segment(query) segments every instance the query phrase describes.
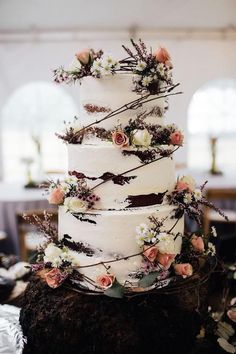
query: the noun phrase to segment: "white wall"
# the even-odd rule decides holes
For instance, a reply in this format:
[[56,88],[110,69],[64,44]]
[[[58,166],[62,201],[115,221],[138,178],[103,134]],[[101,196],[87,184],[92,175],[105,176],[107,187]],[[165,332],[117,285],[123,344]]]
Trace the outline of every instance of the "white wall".
[[[147,35],[144,40],[154,48],[159,44],[166,46],[173,57],[175,81],[181,83],[180,87],[184,94],[170,98],[170,109],[167,116],[169,122],[176,122],[187,134],[187,112],[189,103],[193,94],[198,88],[209,80],[220,78],[236,78],[236,71],[235,67],[236,59],[236,40],[232,38],[194,39],[183,39],[173,38],[161,39],[152,35],[152,39],[148,40]],[[68,64],[76,51],[80,48],[89,46],[97,48],[101,47],[105,50],[111,51],[118,56],[121,52],[120,46],[125,43],[124,39],[119,40],[117,37],[113,40],[111,35],[107,40],[68,40],[62,41],[59,34],[59,40],[47,39],[34,40],[9,42],[0,41],[0,111],[13,91],[23,84],[36,80],[41,80],[52,81],[52,69],[64,64]],[[78,102],[78,86],[63,86]],[[187,146],[177,154],[177,160],[182,162],[186,161],[187,151]]]

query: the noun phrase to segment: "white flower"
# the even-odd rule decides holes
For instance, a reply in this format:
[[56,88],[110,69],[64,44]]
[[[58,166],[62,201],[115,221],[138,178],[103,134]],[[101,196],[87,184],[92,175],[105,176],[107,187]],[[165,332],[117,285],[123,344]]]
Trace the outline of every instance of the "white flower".
[[109,64],[105,64],[102,68],[101,70],[102,74],[107,75],[111,74],[112,73],[112,69],[110,65]]
[[230,344],[226,339],[222,338],[218,338],[217,341],[221,348],[225,350],[226,352],[234,354],[235,352],[236,354],[236,350],[233,345]]
[[136,227],[136,239],[137,243],[141,246],[146,242],[151,243],[149,242],[155,243],[156,241],[156,237],[155,239],[156,233],[145,224],[143,223]]
[[76,197],[67,197],[66,199],[65,197],[64,205],[67,209],[69,211],[73,213],[85,212],[87,210],[88,206],[87,202],[83,200]]
[[61,182],[60,185],[60,186],[62,190],[65,194],[69,192],[70,188],[69,184],[65,182]]
[[213,225],[211,228],[211,233],[213,237],[217,237],[217,232],[215,227]]
[[47,262],[52,263],[56,261],[60,261],[61,263],[61,259],[60,257],[62,254],[62,250],[53,243],[49,243],[44,251],[44,262],[47,263]]
[[142,61],[139,61],[135,69],[138,71],[143,71],[146,67],[147,66],[146,62]]
[[163,76],[165,72],[165,67],[163,63],[159,63],[157,67],[157,69],[159,73],[159,74]]
[[57,268],[61,266],[63,261],[61,257],[57,257],[55,258],[51,261],[52,267],[53,267]]
[[157,238],[158,242],[157,246],[160,253],[165,254],[176,254],[174,237],[175,236],[164,233],[160,233]]
[[197,201],[201,200],[202,196],[202,193],[200,189],[195,189],[194,192],[194,196]]
[[73,60],[70,64],[68,68],[68,71],[79,72],[81,69],[81,65],[80,61],[76,58],[76,55]]
[[142,235],[147,233],[149,231],[149,227],[146,225],[148,224],[142,223],[140,225],[136,227],[136,232],[138,235]]
[[91,71],[93,75],[98,76],[101,74],[102,65],[102,61],[99,59],[98,59],[94,61],[92,67],[91,66]]
[[150,76],[144,76],[142,80],[142,85],[146,87],[147,86],[152,82],[153,78]]
[[214,245],[212,244],[214,243],[208,242],[208,252],[206,252],[212,254],[210,255],[215,255],[216,254],[216,250]]
[[66,177],[65,182],[71,185],[76,186],[78,184],[78,180],[76,176],[72,175],[71,177],[70,175]]
[[192,197],[191,193],[186,193],[184,196],[184,203],[186,204],[190,204],[192,201]]
[[78,257],[78,253],[76,253],[76,252],[69,249],[70,248],[65,247],[63,250],[63,252],[61,256],[61,258],[65,261],[70,262],[73,267],[78,267],[79,265]]
[[151,143],[152,136],[148,131],[147,129],[138,129],[134,131],[132,135],[132,144],[136,145],[137,146],[143,146],[148,147]]

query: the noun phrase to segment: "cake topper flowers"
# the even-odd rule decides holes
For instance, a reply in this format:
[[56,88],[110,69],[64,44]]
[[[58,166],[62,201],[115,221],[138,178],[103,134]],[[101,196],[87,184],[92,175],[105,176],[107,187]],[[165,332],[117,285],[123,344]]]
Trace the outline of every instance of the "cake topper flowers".
[[76,53],[72,64],[69,69],[65,69],[62,67],[54,70],[54,81],[57,83],[69,83],[79,81],[84,77],[91,76],[98,78],[108,75],[113,75],[126,72],[133,74],[133,91],[134,91],[140,94],[144,93],[157,94],[160,92],[167,92],[169,88],[173,85],[172,76],[172,69],[173,67],[170,55],[166,49],[161,47],[154,51],[148,49],[144,42],[140,38],[137,44],[132,38],[131,40],[132,49],[126,46],[122,46],[128,56],[123,59],[118,60],[109,55],[105,55],[102,50],[96,51],[94,49],[88,48],[81,50]]

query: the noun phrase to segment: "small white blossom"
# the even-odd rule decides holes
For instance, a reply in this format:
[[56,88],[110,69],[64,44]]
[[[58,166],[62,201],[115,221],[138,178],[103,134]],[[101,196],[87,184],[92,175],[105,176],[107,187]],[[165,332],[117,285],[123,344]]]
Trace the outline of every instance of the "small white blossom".
[[211,233],[213,237],[217,237],[217,232],[215,227],[213,225],[211,228]]
[[112,73],[112,69],[110,65],[109,64],[106,64],[102,67],[101,71],[103,75],[108,75]]
[[165,72],[165,67],[163,63],[159,63],[161,64],[158,64],[157,69],[160,75],[163,76]]
[[212,244],[214,243],[209,242],[208,245],[208,252],[206,252],[212,254],[210,255],[215,255],[216,254],[216,250],[214,245]]
[[146,87],[147,86],[152,82],[153,78],[150,76],[144,76],[142,80],[142,85]]
[[67,176],[65,180],[65,182],[71,185],[76,186],[78,184],[78,180],[77,177],[72,175],[73,176]]
[[156,237],[155,239],[156,233],[155,234],[154,230],[150,229],[147,225],[143,223],[136,227],[136,240],[139,245],[142,246],[145,242],[150,243],[150,242],[155,243],[156,241]]
[[194,196],[197,201],[201,200],[202,196],[202,193],[200,189],[195,189],[194,192]]
[[52,266],[53,267],[57,268],[61,266],[63,261],[61,257],[56,257],[58,258],[54,258],[51,262]]
[[70,185],[69,184],[65,182],[61,182],[60,185],[60,186],[62,190],[65,194],[69,192],[70,188]]
[[161,253],[166,254],[164,253],[171,254],[176,254],[175,248],[175,244],[174,237],[175,236],[164,233],[160,233],[157,238],[158,242],[158,248]]
[[192,201],[192,197],[191,193],[186,193],[184,197],[184,203],[186,204],[190,204]]
[[139,61],[135,69],[138,71],[142,71],[146,68],[147,64],[143,61]]

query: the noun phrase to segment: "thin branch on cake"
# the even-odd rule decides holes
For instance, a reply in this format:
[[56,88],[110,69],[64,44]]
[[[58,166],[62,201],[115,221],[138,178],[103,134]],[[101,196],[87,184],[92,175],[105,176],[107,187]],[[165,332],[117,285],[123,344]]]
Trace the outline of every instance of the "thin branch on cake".
[[[168,154],[164,156],[162,156],[156,159],[145,163],[131,169],[123,172],[122,173],[117,175],[117,177],[119,177],[132,172],[150,164],[158,161],[162,159],[170,156],[179,149],[179,145],[177,148],[172,151]],[[91,191],[97,188],[103,184],[111,180],[112,178],[113,177],[103,180],[103,181],[96,185],[92,188],[91,187]]]

